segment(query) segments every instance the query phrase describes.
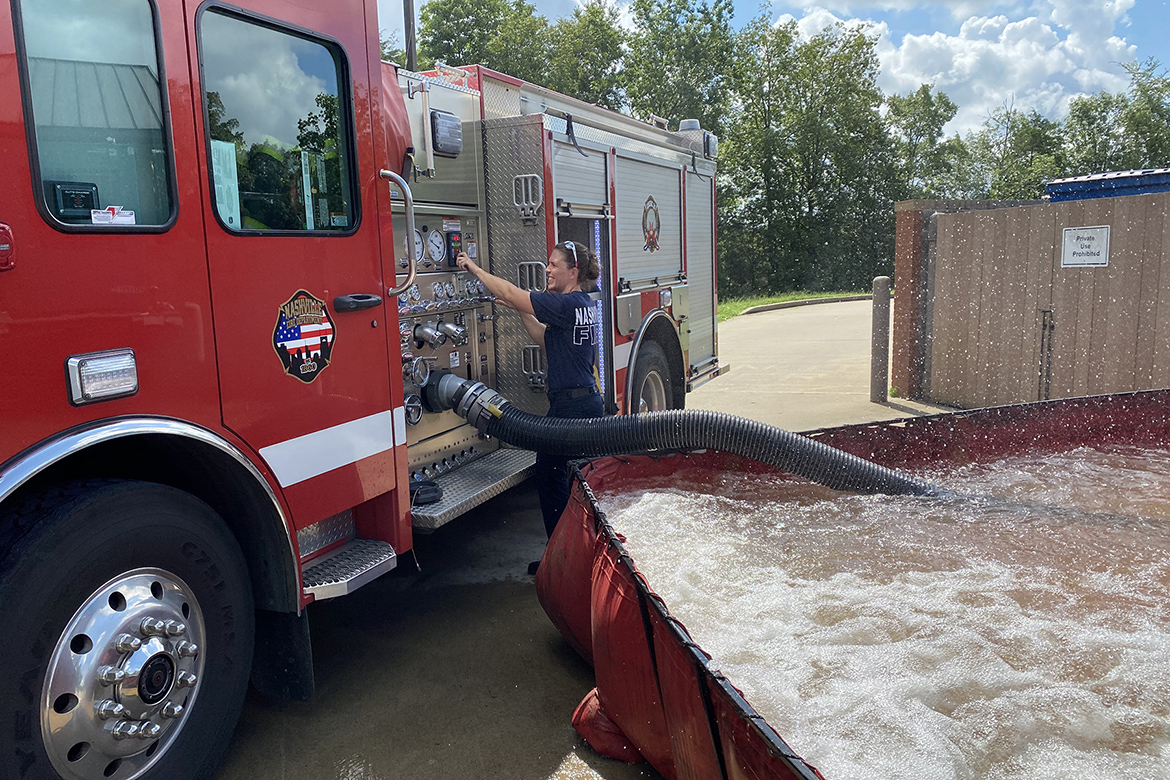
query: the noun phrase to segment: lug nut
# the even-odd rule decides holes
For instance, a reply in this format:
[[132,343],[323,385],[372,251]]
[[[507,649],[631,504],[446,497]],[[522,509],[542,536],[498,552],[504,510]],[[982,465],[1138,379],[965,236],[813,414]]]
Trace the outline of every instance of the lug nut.
[[164,623],[166,635],[174,637],[183,635],[186,631],[186,625],[181,622],[173,620],[169,620]]
[[104,666],[99,669],[98,674],[99,680],[105,685],[110,685],[119,683],[123,681],[126,675],[124,671],[111,666]]
[[147,721],[142,724],[139,728],[138,737],[143,740],[149,740],[155,738],[161,734],[162,728],[157,724]]
[[108,720],[122,717],[125,712],[125,708],[120,704],[112,700],[105,700],[96,705],[96,714],[102,720]]
[[117,636],[115,640],[115,648],[120,654],[124,654],[134,652],[141,648],[142,641],[138,638],[124,633]]
[[194,657],[199,653],[199,647],[194,643],[183,640],[179,642],[176,648],[177,655],[181,658]]
[[123,720],[114,725],[111,730],[111,734],[115,740],[121,741],[126,739],[135,737],[139,731],[139,727],[137,723]]
[[184,671],[180,671],[176,680],[176,687],[181,688],[187,688],[194,687],[198,680],[197,675]]
[[168,702],[162,709],[161,713],[163,718],[171,719],[179,717],[185,709],[182,705]]
[[164,635],[166,632],[166,625],[164,621],[153,618],[144,618],[140,625],[140,633],[147,637]]

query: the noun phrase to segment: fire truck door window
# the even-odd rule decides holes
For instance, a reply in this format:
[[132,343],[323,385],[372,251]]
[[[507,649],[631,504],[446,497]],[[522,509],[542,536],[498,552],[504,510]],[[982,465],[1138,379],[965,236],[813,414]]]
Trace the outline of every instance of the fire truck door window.
[[152,226],[165,225],[172,216],[171,164],[154,21],[154,9],[149,0],[103,0],[100,4],[78,0],[20,0],[18,31],[24,43],[25,101],[26,115],[31,115],[30,141],[35,149],[34,172],[49,216],[59,223],[91,225]]
[[355,224],[348,100],[338,86],[348,84],[340,51],[334,46],[211,10],[203,13],[199,24],[205,118],[209,144],[215,211],[222,225],[230,231],[350,231]]

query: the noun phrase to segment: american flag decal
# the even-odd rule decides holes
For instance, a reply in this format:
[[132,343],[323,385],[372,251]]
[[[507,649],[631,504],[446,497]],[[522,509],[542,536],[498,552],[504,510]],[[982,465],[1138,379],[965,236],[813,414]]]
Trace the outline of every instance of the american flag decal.
[[273,335],[273,346],[284,367],[286,373],[306,383],[313,382],[329,363],[336,336],[333,324],[324,301],[303,290],[299,290],[291,298],[279,307],[277,323]]

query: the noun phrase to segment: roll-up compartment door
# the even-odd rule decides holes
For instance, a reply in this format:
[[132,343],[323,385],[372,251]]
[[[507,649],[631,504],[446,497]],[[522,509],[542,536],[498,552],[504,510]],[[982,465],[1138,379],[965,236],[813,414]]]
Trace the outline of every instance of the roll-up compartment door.
[[553,193],[560,211],[568,213],[602,213],[609,202],[608,193],[607,154],[593,150],[584,150],[584,154],[571,144],[555,141],[553,151]]
[[687,273],[689,285],[689,347],[688,360],[691,366],[701,366],[715,357],[716,300],[715,296],[714,239],[714,183],[712,178],[687,172],[687,207]]
[[616,226],[618,238],[617,272],[619,277],[637,287],[651,285],[639,283],[658,278],[660,286],[668,284],[678,278],[682,271],[681,212],[681,168],[618,156],[616,163]]

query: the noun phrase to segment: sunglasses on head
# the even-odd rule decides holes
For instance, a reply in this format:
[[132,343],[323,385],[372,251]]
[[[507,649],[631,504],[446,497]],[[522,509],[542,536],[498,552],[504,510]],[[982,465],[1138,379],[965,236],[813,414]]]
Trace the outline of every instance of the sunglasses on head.
[[573,257],[573,267],[577,267],[577,246],[572,240],[567,240],[562,242],[562,246],[570,251]]

